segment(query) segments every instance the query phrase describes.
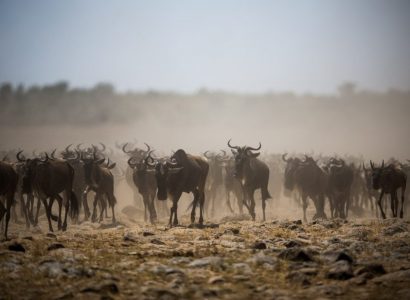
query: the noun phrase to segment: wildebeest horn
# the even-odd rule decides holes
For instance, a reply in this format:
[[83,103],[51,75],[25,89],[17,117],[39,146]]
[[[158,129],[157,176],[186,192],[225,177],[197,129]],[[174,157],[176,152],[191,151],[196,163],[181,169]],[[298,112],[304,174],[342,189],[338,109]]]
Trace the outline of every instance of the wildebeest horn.
[[77,154],[76,155],[74,159],[74,160],[78,160],[80,157],[80,152],[77,150],[73,151]]
[[366,168],[364,163],[363,161],[362,166],[363,170],[366,171],[368,170]]
[[130,167],[133,168],[137,165],[131,161],[135,160],[134,159],[134,157],[130,157],[127,162]]
[[147,143],[143,143],[145,144],[147,148],[146,152],[148,152],[152,149],[151,148]]
[[122,151],[127,154],[129,154],[133,151],[126,151],[126,147],[128,144],[129,143],[125,143],[122,147]]
[[106,149],[105,143],[104,145],[102,142],[98,143],[102,146],[102,149],[99,151],[104,152]]
[[374,165],[372,161],[370,159],[370,165],[372,170],[374,170]]
[[22,150],[20,151],[16,154],[17,161],[18,160],[20,162],[24,162],[25,160],[25,158],[21,158],[20,154],[24,151]]
[[381,168],[384,168],[384,159],[382,162]]
[[261,144],[259,141],[259,146],[256,148],[251,147],[247,146],[246,148],[247,150],[251,150],[256,151],[261,149]]
[[73,144],[69,144],[65,149],[65,153],[69,153],[70,150],[69,149],[72,145]]
[[36,157],[37,155],[36,150],[33,150],[32,153],[33,157]]
[[83,143],[79,143],[76,147],[77,150],[82,151],[82,149],[80,148]]
[[209,153],[209,150],[205,151],[203,154],[206,158],[211,159],[211,156],[208,156],[207,153]]
[[290,159],[286,159],[287,153],[285,153],[282,155],[282,159],[284,162],[288,162],[289,160]]
[[151,153],[155,150],[150,150],[152,151],[149,151],[147,156],[144,160],[144,162],[147,166],[154,167],[155,167],[155,163],[151,163],[147,160],[151,159],[152,162],[155,162],[155,159],[151,157]]
[[55,159],[55,156],[54,156],[57,149],[55,148],[51,153],[50,155],[52,159]]
[[227,144],[230,148],[238,150],[241,148],[238,146],[232,146],[230,143],[231,139],[229,139]]
[[45,153],[45,159],[43,159],[39,158],[40,161],[43,162],[43,163],[48,161],[49,160],[49,156],[48,156],[47,152],[43,152]]

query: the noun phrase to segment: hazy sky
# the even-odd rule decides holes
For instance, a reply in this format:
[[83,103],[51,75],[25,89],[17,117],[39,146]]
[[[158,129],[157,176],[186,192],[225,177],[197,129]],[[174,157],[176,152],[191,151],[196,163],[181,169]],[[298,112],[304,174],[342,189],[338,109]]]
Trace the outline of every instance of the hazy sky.
[[227,90],[261,92],[272,90],[293,90],[299,92],[333,92],[340,83],[346,80],[357,82],[361,87],[382,90],[392,87],[410,89],[410,1],[345,0],[341,1],[324,0],[312,1],[168,1],[100,1],[96,0],[62,1],[8,1],[0,0],[0,82],[9,81],[13,83],[36,84],[52,83],[58,80],[68,80],[73,86],[90,86],[101,81],[111,82],[121,90],[141,90],[152,89],[190,91],[203,87]]

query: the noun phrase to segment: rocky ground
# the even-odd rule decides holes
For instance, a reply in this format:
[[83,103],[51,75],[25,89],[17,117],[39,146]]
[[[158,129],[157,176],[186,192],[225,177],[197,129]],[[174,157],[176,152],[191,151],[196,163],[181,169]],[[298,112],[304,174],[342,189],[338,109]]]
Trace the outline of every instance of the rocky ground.
[[[382,221],[374,220],[349,221],[335,220],[325,220],[304,224],[299,220],[283,220],[264,222],[254,222],[239,218],[226,218],[215,224],[208,223],[204,228],[192,228],[184,226],[169,229],[164,225],[153,226],[123,222],[112,227],[108,223],[96,224],[86,222],[78,225],[70,225],[67,232],[46,233],[37,228],[25,231],[24,225],[11,224],[10,240],[0,242],[0,299],[11,299],[112,299],[324,299],[410,299],[410,222],[391,219]],[[181,224],[189,224],[188,218],[181,218]],[[44,221],[39,228],[47,228]]]

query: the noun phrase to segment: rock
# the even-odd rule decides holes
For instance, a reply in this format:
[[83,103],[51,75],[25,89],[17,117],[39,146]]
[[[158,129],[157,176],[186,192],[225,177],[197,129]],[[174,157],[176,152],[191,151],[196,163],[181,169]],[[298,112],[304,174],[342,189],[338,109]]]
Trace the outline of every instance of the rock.
[[14,242],[12,243],[8,246],[8,248],[10,251],[20,252],[24,252],[26,251],[23,245],[17,242]]
[[247,263],[234,263],[232,266],[232,267],[235,271],[237,273],[247,274],[251,274],[252,273],[252,269],[250,267]]
[[266,249],[267,247],[265,243],[261,241],[257,241],[253,244],[252,248],[254,249],[263,250],[261,249]]
[[313,259],[309,253],[302,249],[298,247],[294,247],[296,248],[292,248],[286,249],[280,252],[278,256],[279,258],[294,261],[313,261]]
[[373,279],[372,282],[378,284],[385,284],[401,282],[410,282],[410,269],[406,270],[403,270],[395,272],[394,272],[380,276]]
[[355,271],[355,275],[357,276],[360,275],[365,274],[367,279],[370,279],[374,277],[379,276],[386,274],[386,270],[384,269],[383,265],[375,263],[371,264],[368,264],[359,268]]
[[260,252],[245,261],[248,263],[251,263],[255,265],[260,266],[265,264],[272,265],[276,265],[276,261],[273,257],[266,255],[262,252]]
[[198,267],[206,267],[212,265],[210,266],[222,267],[223,265],[223,260],[221,257],[215,256],[208,256],[210,257],[206,257],[198,259],[197,259],[189,263],[188,266],[191,267],[197,268]]
[[151,296],[149,297],[155,299],[168,300],[174,300],[179,299],[179,297],[177,293],[170,289],[163,287],[147,286],[149,287],[145,287],[141,288],[142,293]]
[[138,238],[134,233],[130,232],[126,232],[124,235],[124,241],[127,241],[134,242],[138,241]]
[[409,231],[408,230],[407,225],[403,223],[398,223],[400,224],[394,224],[383,229],[383,234],[387,236],[392,236],[398,233],[405,232]]
[[58,249],[65,248],[63,244],[59,243],[52,243],[52,244],[48,246],[47,250],[50,251]]
[[45,237],[52,238],[56,239],[58,237],[53,233],[49,232],[45,235],[47,236]]
[[302,245],[299,241],[293,240],[289,240],[285,242],[284,245],[286,248],[301,247]]
[[292,222],[297,225],[302,225],[302,220],[298,219],[300,220],[296,220]]
[[224,276],[214,276],[210,278],[209,277],[208,283],[211,284],[217,284],[224,283],[225,281],[223,277]]
[[153,239],[150,241],[152,244],[160,245],[164,245],[166,244],[162,241],[158,239]]
[[328,261],[331,262],[343,261],[347,261],[349,263],[353,263],[354,260],[353,260],[352,256],[347,253],[348,252],[341,250],[342,251],[337,251],[337,250],[335,251],[328,251],[324,253],[323,254],[323,258]]
[[308,276],[306,274],[296,271],[291,271],[286,277],[286,279],[293,283],[298,284],[305,286],[310,285],[311,283]]
[[345,280],[349,279],[353,277],[353,271],[351,266],[350,263],[344,260],[340,260],[332,264],[326,274],[326,278],[340,280]]
[[147,236],[151,236],[155,235],[153,232],[149,231],[143,231],[142,234],[145,238]]
[[53,260],[46,260],[41,262],[40,261],[39,268],[40,272],[44,273],[45,276],[51,278],[56,278],[61,276],[64,275],[64,267],[60,262]]
[[116,283],[112,281],[104,281],[100,283],[96,283],[87,287],[80,291],[83,293],[91,292],[96,293],[106,293],[117,294],[120,292]]

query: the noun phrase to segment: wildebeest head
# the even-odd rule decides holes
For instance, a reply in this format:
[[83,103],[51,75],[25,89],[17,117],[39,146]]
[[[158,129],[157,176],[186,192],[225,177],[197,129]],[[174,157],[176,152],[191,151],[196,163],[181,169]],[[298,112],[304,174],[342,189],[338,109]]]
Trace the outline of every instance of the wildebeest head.
[[125,143],[122,147],[122,151],[130,157],[133,157],[137,159],[138,160],[142,159],[150,152],[151,148],[147,143],[143,143],[146,145],[147,149],[146,151],[137,147],[133,148],[135,149],[127,150],[128,143]]
[[259,141],[259,146],[256,148],[251,147],[247,146],[240,147],[238,146],[232,146],[230,143],[230,139],[228,142],[228,146],[230,147],[232,152],[234,156],[235,164],[235,172],[234,176],[238,178],[242,178],[244,174],[243,175],[243,170],[245,165],[250,159],[258,157],[260,154],[260,152],[253,152],[251,151],[256,151],[261,149],[261,144]]
[[372,180],[373,188],[376,190],[380,189],[381,186],[380,181],[381,175],[385,167],[384,166],[384,159],[381,166],[380,167],[376,167],[372,161],[370,159],[370,164],[372,171]]
[[81,155],[81,161],[83,162],[84,170],[84,174],[87,181],[91,180],[92,172],[93,168],[97,165],[101,165],[105,160],[105,158],[97,158],[95,148],[91,155],[87,153],[88,154],[86,154],[82,152]]
[[[148,170],[149,173],[154,173],[156,178],[158,191],[157,192],[157,200],[166,200],[167,198],[169,181],[171,176],[180,172],[183,168],[175,159],[171,160],[166,159],[162,159],[154,160],[149,154],[145,162],[148,167],[153,168]],[[179,153],[178,151],[175,153]]]
[[301,159],[297,158],[286,158],[287,154],[288,153],[286,153],[282,155],[282,159],[286,164],[284,176],[284,184],[285,188],[289,190],[293,190],[294,186],[294,174],[296,170],[301,164],[302,163]]
[[27,185],[33,177],[36,169],[39,165],[47,163],[49,159],[48,155],[45,155],[45,158],[41,158],[37,157],[33,158],[25,158],[22,154],[22,150],[16,154],[16,157],[18,161],[17,168],[19,175],[22,179],[23,185]]

